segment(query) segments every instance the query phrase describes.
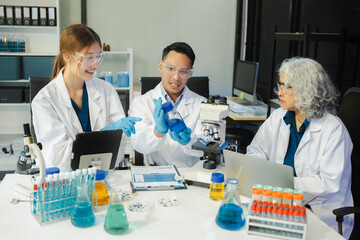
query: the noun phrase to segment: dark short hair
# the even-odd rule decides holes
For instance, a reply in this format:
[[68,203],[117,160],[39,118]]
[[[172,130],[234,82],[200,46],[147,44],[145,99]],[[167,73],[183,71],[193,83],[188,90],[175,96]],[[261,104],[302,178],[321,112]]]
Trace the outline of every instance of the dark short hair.
[[175,42],[163,49],[162,60],[164,60],[170,51],[174,50],[175,51],[178,53],[181,53],[186,55],[191,61],[191,66],[193,66],[195,59],[195,54],[192,49],[191,46],[184,42]]

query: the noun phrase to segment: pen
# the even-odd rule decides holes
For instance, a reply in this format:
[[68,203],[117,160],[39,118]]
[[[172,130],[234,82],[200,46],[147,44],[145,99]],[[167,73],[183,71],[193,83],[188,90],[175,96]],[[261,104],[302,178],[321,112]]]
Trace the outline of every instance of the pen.
[[133,197],[134,196],[136,196],[135,190],[136,191],[132,182],[133,181],[130,181],[130,185]]

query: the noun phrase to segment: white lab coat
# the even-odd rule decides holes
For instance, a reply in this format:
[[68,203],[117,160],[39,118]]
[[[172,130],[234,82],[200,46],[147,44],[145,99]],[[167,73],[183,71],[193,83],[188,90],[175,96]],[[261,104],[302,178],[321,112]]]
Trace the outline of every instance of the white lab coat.
[[[300,142],[294,157],[294,164],[297,176],[294,179],[295,188],[312,193],[318,196],[309,203],[314,213],[322,220],[337,231],[337,224],[332,210],[336,208],[347,206],[353,206],[353,201],[351,191],[351,154],[353,145],[348,132],[341,120],[337,117],[329,113],[325,113],[322,118],[311,120]],[[288,146],[290,134],[290,125],[286,125],[283,118],[287,110],[280,108],[271,113],[271,115],[262,125],[251,143],[247,148],[247,155],[283,164]],[[351,233],[353,225],[353,219],[349,217],[344,217],[343,234],[348,238]]]
[[188,127],[192,130],[191,141],[186,145],[182,145],[172,139],[168,133],[164,137],[160,138],[156,137],[154,133],[154,128],[156,124],[153,116],[154,104],[153,99],[158,99],[160,96],[165,104],[165,97],[162,95],[161,88],[162,81],[156,87],[145,94],[134,98],[129,109],[129,116],[136,117],[141,117],[142,121],[135,124],[136,132],[131,138],[134,149],[139,152],[144,154],[144,163],[153,162],[159,165],[175,165],[178,167],[190,167],[197,163],[204,152],[191,149],[191,145],[197,140],[197,136],[201,133],[201,123],[199,119],[200,115],[200,108],[201,102],[206,100],[205,98],[189,90],[186,85],[183,92],[183,96],[176,110],[180,113],[187,127]]
[[[70,170],[70,164],[73,142],[76,138],[77,134],[83,132],[82,126],[72,105],[63,77],[62,71],[36,95],[31,104],[33,116],[33,122],[38,143],[41,142],[43,147],[42,152],[45,162],[46,167],[51,167],[55,166],[64,171]],[[100,79],[95,78],[85,82],[88,94],[89,112],[92,131],[96,131],[124,117],[125,114],[116,91],[111,84]],[[121,159],[124,153],[124,134],[119,152],[117,162]]]

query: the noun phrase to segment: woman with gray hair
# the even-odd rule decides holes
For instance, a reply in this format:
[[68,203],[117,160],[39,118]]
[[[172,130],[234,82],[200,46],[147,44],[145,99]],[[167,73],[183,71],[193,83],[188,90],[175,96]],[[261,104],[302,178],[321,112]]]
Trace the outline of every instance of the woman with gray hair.
[[[332,209],[347,206],[354,206],[351,191],[351,154],[353,145],[348,132],[341,120],[336,115],[336,104],[339,94],[321,65],[312,59],[304,58],[293,58],[284,60],[279,70],[279,78],[276,91],[280,100],[281,108],[275,110],[259,129],[253,140],[247,149],[247,155],[291,166],[294,172],[294,184],[296,188],[318,196],[309,203],[312,211],[328,225],[337,230],[337,224]],[[345,217],[343,225],[344,236],[348,238],[351,233],[353,225],[353,218]]]

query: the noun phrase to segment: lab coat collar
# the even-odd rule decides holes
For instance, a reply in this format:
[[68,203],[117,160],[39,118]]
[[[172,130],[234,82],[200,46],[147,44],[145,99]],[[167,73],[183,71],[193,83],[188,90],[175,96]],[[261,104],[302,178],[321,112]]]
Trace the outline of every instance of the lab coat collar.
[[[98,119],[99,113],[101,109],[101,108],[99,105],[97,100],[100,98],[100,93],[98,92],[102,92],[102,89],[97,89],[95,86],[93,79],[90,80],[85,82],[88,93],[89,109],[90,121],[91,125],[91,129],[95,129],[95,126]],[[96,86],[99,87],[103,87],[103,85],[99,85],[101,86]]]
[[[184,118],[189,115],[188,106],[194,102],[195,101],[195,97],[189,88],[185,85],[184,90],[182,94],[183,96],[177,110],[183,118]],[[156,96],[162,96],[163,103],[165,103],[166,102],[165,97],[162,93],[161,88],[162,81],[154,88]]]
[[310,121],[309,122],[304,134],[300,142],[298,147],[297,152],[301,150],[311,139],[311,134],[315,134],[317,132],[321,131],[323,125],[325,120],[325,115],[327,114],[324,114],[322,118],[317,119],[313,119]]
[[55,80],[54,80],[56,84],[60,94],[58,94],[59,99],[60,101],[64,106],[68,113],[69,118],[70,118],[74,128],[76,128],[78,132],[83,132],[83,130],[80,122],[77,116],[75,111],[72,106],[71,101],[65,82],[63,78],[63,72],[64,68],[62,68]]

